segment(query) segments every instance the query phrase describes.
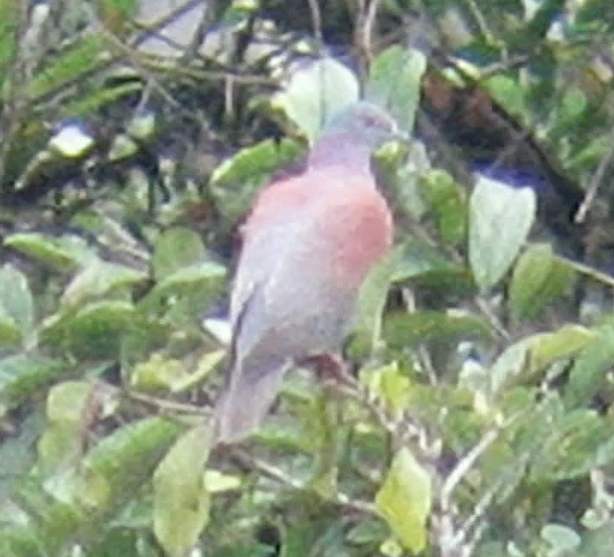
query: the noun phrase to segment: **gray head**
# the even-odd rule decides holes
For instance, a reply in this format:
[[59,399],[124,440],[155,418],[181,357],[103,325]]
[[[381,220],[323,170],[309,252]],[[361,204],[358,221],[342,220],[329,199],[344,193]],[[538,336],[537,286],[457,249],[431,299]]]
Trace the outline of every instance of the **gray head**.
[[369,145],[374,150],[391,140],[399,139],[403,136],[399,131],[396,121],[383,109],[367,101],[360,101],[351,104],[333,116],[323,131],[323,135],[329,135],[346,134]]
[[360,101],[351,104],[333,116],[313,146],[309,159],[310,166],[317,166],[331,164],[340,164],[369,171],[370,156],[380,147],[389,141],[406,139],[406,135],[400,132],[394,119],[383,109],[367,101]]

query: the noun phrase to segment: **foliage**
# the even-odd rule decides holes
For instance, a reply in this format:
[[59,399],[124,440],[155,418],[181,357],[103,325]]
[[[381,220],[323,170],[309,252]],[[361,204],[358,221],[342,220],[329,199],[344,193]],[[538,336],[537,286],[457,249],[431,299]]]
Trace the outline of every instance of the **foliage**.
[[[189,2],[171,12],[164,2],[112,0],[29,3],[0,0],[0,234],[0,554],[13,557],[134,555],[287,556],[609,556],[614,541],[612,368],[614,364],[611,243],[614,17],[611,0],[427,2],[400,0],[381,2],[237,1]],[[208,427],[211,405],[223,382],[229,336],[223,317],[243,219],[256,192],[272,177],[301,171],[304,151],[334,111],[361,96],[385,106],[413,137],[410,145],[387,145],[375,156],[380,182],[396,213],[396,245],[361,288],[355,330],[347,351],[357,370],[356,387],[321,385],[305,370],[294,370],[265,426],[241,447],[211,448]],[[344,56],[350,44],[358,55]]]

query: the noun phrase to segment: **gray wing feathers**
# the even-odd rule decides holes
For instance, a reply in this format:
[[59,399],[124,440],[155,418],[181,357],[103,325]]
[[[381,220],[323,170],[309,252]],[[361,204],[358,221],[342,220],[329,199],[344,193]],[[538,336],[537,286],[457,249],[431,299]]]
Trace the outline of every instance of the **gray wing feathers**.
[[231,443],[246,437],[263,420],[279,391],[285,374],[294,360],[337,349],[343,340],[351,313],[354,295],[341,296],[330,291],[330,270],[316,256],[325,246],[320,244],[322,235],[312,228],[318,226],[317,219],[308,220],[302,218],[292,221],[281,221],[251,238],[244,248],[235,281],[231,303],[231,321],[235,336],[233,344],[233,360],[227,388],[219,400],[215,413],[215,442]]
[[[335,288],[331,280],[331,261],[317,256],[327,250],[321,234],[313,234],[317,221],[312,221],[274,232],[278,238],[272,238],[268,235],[256,239],[246,254],[246,264],[251,263],[258,270],[254,273],[238,273],[235,301],[233,326],[236,334],[236,354],[239,359],[248,359],[250,354],[264,339],[268,339],[269,351],[274,351],[276,355],[299,358],[335,348],[342,342],[348,320],[351,315],[354,293]],[[237,328],[238,315],[249,305]],[[248,292],[252,293],[248,303]]]
[[285,361],[265,361],[262,368],[258,369],[251,367],[248,375],[242,375],[239,381],[235,381],[222,395],[217,404],[214,417],[214,443],[233,443],[241,440],[253,432],[260,424],[272,405],[281,387],[282,381],[289,364]]

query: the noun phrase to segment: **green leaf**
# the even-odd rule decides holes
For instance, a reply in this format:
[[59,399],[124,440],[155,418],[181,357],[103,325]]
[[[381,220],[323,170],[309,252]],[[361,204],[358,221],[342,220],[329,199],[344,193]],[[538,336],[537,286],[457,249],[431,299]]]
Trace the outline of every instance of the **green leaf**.
[[[333,446],[336,439],[335,431],[338,424],[338,417],[336,413],[335,401],[320,389],[302,389],[303,385],[295,385],[291,384],[284,388],[284,394],[288,394],[292,405],[293,412],[299,420],[300,428],[294,431],[277,427],[276,431],[271,428],[263,428],[262,437],[275,439],[275,434],[283,441],[293,443],[302,451],[314,454],[314,472],[311,479],[311,483],[315,474],[316,485],[311,485],[310,488],[318,491],[322,495],[322,485],[329,489],[328,495],[334,494],[337,489],[337,471],[330,468],[331,459],[326,457],[327,450]],[[290,438],[294,432],[294,438]],[[292,398],[297,398],[293,402]]]
[[418,50],[409,49],[396,45],[381,52],[373,61],[370,67],[369,78],[366,89],[366,98],[388,109],[403,130],[413,131],[414,121],[420,99],[422,78],[426,70],[427,62],[423,53]]
[[36,75],[28,84],[27,91],[27,96],[31,99],[38,97],[66,82],[79,80],[79,76],[91,70],[93,63],[99,59],[104,51],[104,42],[101,34],[84,35],[85,39],[75,43],[58,56],[49,58],[51,62],[40,71]]
[[376,158],[379,168],[385,177],[384,183],[390,182],[394,187],[394,199],[399,211],[417,219],[422,217],[428,208],[422,192],[420,181],[430,169],[430,162],[423,144],[416,142],[410,145],[404,164],[399,158],[399,147],[395,144],[386,145],[376,153]]
[[494,75],[485,81],[484,85],[486,89],[493,97],[498,102],[511,114],[518,117],[524,117],[528,112],[526,96],[526,91],[517,80],[507,75]]
[[[28,411],[26,415],[20,420],[18,431],[5,437],[0,445],[0,469],[2,473],[0,480],[0,499],[6,503],[24,476],[30,472],[31,468],[36,462],[36,444],[45,426],[44,413],[37,408]],[[0,520],[4,517],[0,513]]]
[[582,149],[578,150],[574,155],[570,157],[567,163],[568,168],[572,171],[576,171],[583,170],[599,163],[606,154],[611,146],[611,134],[600,134],[589,139]]
[[381,339],[382,327],[382,318],[389,288],[392,281],[393,271],[396,266],[396,253],[392,252],[371,271],[361,286],[358,297],[354,331],[356,335],[353,344],[363,347],[367,353],[371,353]]
[[57,353],[63,353],[67,352],[82,358],[102,358],[115,357],[119,349],[119,344],[124,333],[129,329],[135,318],[135,309],[131,302],[108,300],[102,300],[86,304],[77,310],[68,310],[53,316],[45,322],[40,332],[40,342]]
[[357,545],[362,545],[374,543],[380,543],[387,535],[387,531],[385,523],[380,520],[375,520],[371,518],[365,518],[349,531],[346,540]]
[[68,373],[69,368],[65,362],[33,354],[17,354],[0,360],[0,413],[7,408],[13,408],[23,403],[49,385]]
[[391,529],[405,548],[415,553],[419,553],[425,548],[427,536],[426,527],[426,521],[431,511],[432,503],[431,479],[428,473],[419,463],[407,448],[402,448],[395,456],[386,478],[375,499],[376,506],[388,523]]
[[133,156],[139,151],[140,147],[131,137],[126,134],[119,134],[114,137],[107,156],[110,162],[116,162]]
[[77,462],[82,455],[84,446],[83,431],[83,426],[77,422],[56,422],[48,425],[38,442],[38,466],[40,471],[43,476],[47,476],[59,472],[63,467],[67,467]]
[[60,518],[52,513],[48,519],[54,521],[47,528],[59,528],[65,545],[71,537],[81,531],[86,534],[86,526],[92,532],[92,525],[112,517],[138,494],[139,487],[149,480],[155,469],[182,430],[182,426],[162,418],[154,417],[129,424],[119,429],[96,445],[79,463],[70,474],[58,477],[56,482],[46,481],[45,488],[59,500],[72,509],[76,517],[72,524],[53,523]]
[[93,148],[95,144],[95,140],[93,135],[84,131],[78,126],[71,125],[63,127],[51,137],[47,145],[48,151],[52,157],[56,155],[65,159],[69,159],[82,160]]
[[142,110],[134,113],[126,128],[128,135],[141,141],[145,141],[154,137],[156,130],[156,112]]
[[491,368],[490,374],[491,380],[491,392],[495,395],[502,393],[513,383],[524,377],[529,368],[528,364],[529,352],[533,342],[533,338],[525,338],[507,347],[499,357],[495,361]]
[[12,58],[14,54],[19,36],[16,30],[20,23],[20,15],[19,10],[20,6],[12,0],[0,0],[0,82],[4,82],[5,72],[9,62]]
[[491,331],[489,325],[481,318],[466,312],[457,310],[450,310],[446,312],[426,311],[418,312],[411,314],[395,313],[385,317],[384,324],[384,337],[389,347],[404,350],[413,344],[435,340],[439,341],[452,340],[491,339]]
[[[510,553],[508,551],[506,543],[501,541],[487,541],[486,543],[482,544],[477,548],[476,557],[510,557]],[[518,557],[524,556],[519,552]]]
[[199,360],[194,371],[172,383],[170,388],[172,392],[183,392],[193,388],[199,384],[214,371],[227,355],[226,348],[205,353]]
[[382,400],[387,409],[395,416],[400,416],[408,407],[411,395],[411,384],[409,378],[401,372],[397,363],[395,363],[373,370],[361,370],[361,383],[365,384],[372,395]]
[[543,440],[532,450],[529,474],[529,480],[536,483],[547,482],[554,482],[579,477],[587,474],[597,466],[601,464],[598,460],[600,447],[612,438],[611,427],[592,410],[579,409],[559,416],[549,424],[549,436]]
[[133,388],[145,390],[159,389],[163,388],[169,390],[174,383],[183,379],[188,374],[181,360],[175,359],[165,358],[161,355],[155,353],[146,361],[136,364],[130,378],[130,383]]
[[9,345],[17,344],[20,342],[22,335],[20,328],[6,309],[0,305],[0,341],[2,344]]
[[137,312],[133,321],[121,340],[121,346],[120,350],[121,364],[125,371],[132,370],[134,366],[147,360],[156,352],[163,354],[167,353],[170,338],[176,329],[174,325],[166,320],[154,317],[150,315],[137,306]]
[[578,557],[610,557],[612,548],[614,545],[614,522],[610,519],[593,530],[587,530],[584,535],[581,546],[574,554]]
[[19,336],[24,337],[31,333],[33,329],[35,317],[34,310],[34,301],[26,277],[17,269],[9,264],[5,264],[0,270],[0,321],[7,321],[18,328]]
[[338,491],[339,472],[338,457],[341,446],[341,439],[339,435],[339,404],[335,397],[326,396],[326,391],[321,396],[317,396],[306,405],[300,415],[304,437],[306,433],[309,437],[310,450],[314,453],[314,459],[310,476],[306,483],[306,487],[321,496],[324,500],[333,499]]
[[51,389],[47,398],[47,406],[46,413],[49,424],[38,444],[39,458],[39,465],[43,474],[48,475],[59,470],[60,466],[74,465],[83,452],[84,442],[84,421],[88,404],[92,404],[92,385],[84,381],[66,381],[55,386]]
[[120,99],[143,89],[143,82],[129,82],[127,83],[118,85],[111,87],[98,87],[93,89],[84,97],[78,97],[58,107],[60,114],[66,118],[82,116],[87,117],[99,110],[103,107],[119,100]]
[[388,537],[379,547],[380,553],[386,557],[403,557],[404,553],[404,549],[395,537]]
[[213,470],[206,470],[204,476],[204,482],[206,489],[210,494],[219,493],[227,491],[236,491],[241,487],[242,483],[241,476],[234,474],[227,474],[220,471],[211,469]]
[[564,402],[570,408],[587,404],[592,396],[598,392],[605,379],[605,374],[614,362],[614,325],[605,325],[594,330],[595,335],[586,345],[575,360],[569,375],[569,380],[565,390]]
[[137,487],[150,478],[157,466],[184,428],[181,424],[162,417],[153,417],[127,424],[101,441],[90,451],[82,463],[84,472],[89,470],[106,478],[112,493],[116,496],[109,499],[112,508],[117,508],[135,496]]
[[138,303],[139,310],[150,316],[164,316],[179,326],[193,322],[195,318],[204,313],[221,292],[224,285],[227,272],[223,266],[212,262],[205,261],[185,267],[165,277]]
[[4,513],[2,531],[0,535],[0,548],[10,548],[11,552],[2,554],[24,557],[62,555],[65,548],[77,543],[89,545],[100,538],[101,526],[115,521],[121,517],[121,511],[142,492],[141,487],[149,481],[155,468],[184,428],[178,422],[158,417],[154,417],[129,424],[119,428],[93,446],[85,456],[73,468],[47,479],[43,485],[35,475],[29,474],[13,495],[10,514]]
[[78,423],[82,422],[84,416],[83,412],[90,396],[92,391],[92,385],[86,381],[65,381],[53,387],[49,392],[47,399],[47,407],[46,411],[48,419],[53,422],[65,422],[70,421]]
[[448,257],[439,250],[430,244],[416,240],[411,240],[401,244],[396,250],[398,253],[397,260],[393,276],[394,282],[401,282],[425,275],[440,272],[448,273],[462,272],[459,266],[450,261]]
[[272,102],[274,107],[283,110],[287,116],[311,142],[317,137],[330,118],[346,106],[359,100],[359,84],[353,72],[344,65],[332,58],[326,57],[292,71],[285,89],[274,95]]
[[12,248],[47,265],[55,270],[62,272],[68,272],[89,261],[96,256],[94,252],[83,239],[77,236],[65,236],[58,238],[51,237],[40,233],[18,233],[8,236],[4,241],[4,245]]
[[288,139],[282,141],[266,140],[251,146],[242,149],[237,153],[220,164],[213,172],[210,179],[209,187],[218,207],[229,220],[235,221],[241,218],[249,209],[250,204],[257,192],[265,183],[272,173],[296,160],[303,150],[298,142]]
[[243,182],[252,178],[255,174],[262,175],[267,175],[280,168],[283,164],[294,160],[301,151],[300,144],[290,139],[284,139],[279,142],[269,139],[241,149],[231,157],[223,161],[211,174],[210,183],[213,187],[220,187]]
[[125,266],[94,259],[91,263],[87,264],[75,277],[69,284],[62,295],[62,305],[69,306],[79,305],[88,299],[97,298],[117,289],[128,287],[147,280],[147,274]]
[[152,263],[155,277],[158,282],[176,272],[186,267],[203,263],[207,258],[207,252],[204,244],[199,234],[188,228],[175,227],[168,230],[163,233],[158,237],[152,259]]
[[156,287],[156,293],[160,295],[165,295],[176,294],[184,289],[196,287],[203,288],[208,283],[214,285],[224,279],[227,273],[225,267],[219,264],[211,262],[201,262],[190,266],[184,267],[177,271],[166,276]]
[[142,528],[134,527],[124,527],[120,519],[120,524],[114,523],[105,527],[103,537],[88,545],[87,557],[110,557],[122,555],[134,557],[160,557],[155,554],[159,551],[159,547],[154,541],[152,536],[148,536],[144,533],[148,525],[142,523]]
[[327,505],[323,505],[321,499],[311,491],[302,494],[298,494],[293,497],[293,505],[294,511],[291,516],[286,517],[280,556],[304,556],[318,552],[322,557],[349,557],[345,540],[346,524],[340,512],[335,512]]
[[509,294],[509,302],[512,319],[517,321],[532,318],[539,314],[547,304],[569,292],[575,275],[574,271],[562,262],[554,257],[551,246],[543,244],[536,244],[530,246],[519,258],[513,271]]
[[445,243],[454,245],[465,241],[467,230],[468,208],[466,190],[446,172],[441,170],[433,170],[425,175],[422,181],[421,190],[423,196],[431,206],[436,218],[439,234]]
[[588,344],[595,336],[595,332],[578,325],[570,324],[552,332],[536,335],[530,349],[530,368],[532,373],[546,368],[556,361],[566,359],[574,356]]
[[555,140],[564,138],[567,134],[573,133],[582,126],[582,119],[592,108],[585,92],[578,87],[571,84],[563,93],[562,99],[553,108],[553,113],[551,116],[553,123],[549,133],[549,137]]
[[209,520],[210,498],[204,483],[204,470],[209,454],[209,431],[207,426],[198,426],[184,434],[175,444],[157,468],[154,477],[154,501],[153,522],[155,535],[170,557],[182,557],[193,547]]
[[515,188],[485,177],[480,177],[470,198],[469,245],[469,261],[476,282],[482,290],[487,290],[496,284],[505,274],[511,266],[528,236],[536,215],[536,193],[530,188]]
[[551,523],[544,526],[540,533],[540,537],[548,544],[555,555],[562,555],[566,552],[575,552],[580,545],[581,541],[580,535],[569,527],[554,523]]

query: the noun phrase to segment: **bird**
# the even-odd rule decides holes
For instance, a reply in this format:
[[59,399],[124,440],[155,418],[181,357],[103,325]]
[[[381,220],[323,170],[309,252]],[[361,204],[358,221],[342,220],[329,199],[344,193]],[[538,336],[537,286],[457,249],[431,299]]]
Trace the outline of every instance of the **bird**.
[[241,442],[258,428],[273,404],[287,372],[291,367],[319,357],[337,357],[349,333],[359,288],[369,272],[390,249],[393,239],[393,220],[390,208],[377,186],[371,167],[372,154],[385,143],[405,138],[388,112],[373,103],[362,100],[350,104],[330,120],[308,153],[304,170],[301,174],[274,180],[259,193],[242,229],[243,240],[230,298],[230,322],[232,333],[226,385],[213,410],[213,444],[227,445]]

